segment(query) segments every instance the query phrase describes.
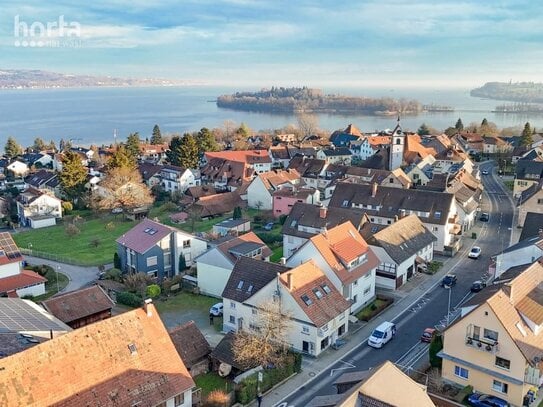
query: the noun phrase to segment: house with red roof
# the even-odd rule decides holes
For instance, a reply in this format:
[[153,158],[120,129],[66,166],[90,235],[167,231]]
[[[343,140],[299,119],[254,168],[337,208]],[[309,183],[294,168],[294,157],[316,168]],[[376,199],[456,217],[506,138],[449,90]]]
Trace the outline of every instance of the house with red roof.
[[272,196],[274,192],[284,188],[294,188],[300,184],[301,178],[300,174],[294,169],[290,170],[275,170],[259,174],[249,185],[247,189],[247,199],[249,207],[264,210],[272,210],[273,199]]
[[246,164],[249,168],[253,169],[256,174],[269,171],[272,169],[272,158],[267,150],[226,150],[228,151],[212,152],[206,152],[204,155],[204,160],[207,164],[212,158],[219,158],[225,160]]
[[327,277],[338,291],[343,293],[344,298],[352,302],[351,312],[356,312],[375,297],[376,269],[380,262],[378,258],[356,228],[349,220],[333,228],[324,231],[311,237],[296,251],[286,260],[286,266],[295,267],[312,259],[318,267]]
[[10,297],[37,296],[45,293],[45,282],[48,280],[31,270],[24,270],[23,265],[23,258],[19,249],[8,232],[2,232],[0,235],[0,295]]

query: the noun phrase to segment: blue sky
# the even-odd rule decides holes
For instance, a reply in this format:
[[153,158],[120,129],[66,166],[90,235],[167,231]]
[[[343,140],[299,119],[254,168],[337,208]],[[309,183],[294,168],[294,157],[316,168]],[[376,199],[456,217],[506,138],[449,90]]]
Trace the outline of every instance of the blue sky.
[[[198,80],[220,85],[267,86],[275,85],[408,87],[412,86],[449,87],[471,86],[492,80],[520,80],[543,81],[543,25],[540,20],[543,13],[543,1],[415,1],[373,0],[356,2],[318,1],[246,0],[200,1],[98,0],[86,2],[62,0],[0,0],[0,68],[21,68],[42,69],[68,73],[139,77],[157,77]],[[58,40],[62,47],[15,47],[14,16],[28,25],[58,21],[62,14],[67,23],[74,22],[80,24],[80,37],[60,37],[54,29],[48,39]]]

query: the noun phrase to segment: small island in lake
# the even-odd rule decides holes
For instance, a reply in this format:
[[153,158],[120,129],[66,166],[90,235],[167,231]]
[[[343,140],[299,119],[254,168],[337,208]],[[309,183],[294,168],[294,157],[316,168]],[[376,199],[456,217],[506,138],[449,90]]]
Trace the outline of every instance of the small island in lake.
[[470,96],[486,98],[496,100],[500,100],[529,103],[543,103],[543,83],[527,82],[508,83],[502,82],[487,82],[482,87],[471,90]]
[[298,112],[315,113],[346,114],[358,113],[376,115],[418,114],[424,110],[422,104],[415,100],[397,99],[384,97],[380,98],[359,97],[330,94],[324,94],[322,90],[303,87],[286,88],[282,87],[274,87],[266,89],[256,92],[240,92],[230,95],[222,95],[217,98],[217,107],[243,111],[254,111],[276,113],[294,113]]

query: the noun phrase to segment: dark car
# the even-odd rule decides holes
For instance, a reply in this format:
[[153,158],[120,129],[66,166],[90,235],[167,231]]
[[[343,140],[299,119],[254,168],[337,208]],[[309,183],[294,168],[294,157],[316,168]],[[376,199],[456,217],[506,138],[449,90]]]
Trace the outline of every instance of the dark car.
[[274,223],[272,222],[267,223],[264,227],[265,230],[267,231],[271,231],[273,229],[274,225]]
[[474,393],[469,396],[468,401],[469,405],[476,407],[510,407],[509,403],[505,400],[495,396],[484,394]]
[[455,285],[457,281],[457,276],[453,274],[447,274],[443,279],[441,283],[441,286],[444,287],[450,287]]
[[486,283],[479,280],[473,282],[471,287],[470,290],[475,293],[480,291],[484,288],[486,287]]
[[480,221],[487,222],[489,221],[489,214],[487,213],[482,213],[480,217]]

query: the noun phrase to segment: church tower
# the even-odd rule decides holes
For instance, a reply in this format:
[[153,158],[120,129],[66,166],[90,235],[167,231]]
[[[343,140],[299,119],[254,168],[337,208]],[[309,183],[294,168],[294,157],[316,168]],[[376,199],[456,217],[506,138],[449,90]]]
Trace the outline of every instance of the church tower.
[[404,135],[400,125],[400,117],[398,116],[397,124],[392,133],[391,139],[391,143],[389,151],[389,170],[392,171],[398,168],[402,165],[403,161],[404,148],[405,140],[405,135]]

